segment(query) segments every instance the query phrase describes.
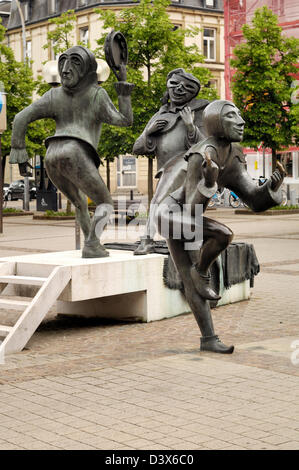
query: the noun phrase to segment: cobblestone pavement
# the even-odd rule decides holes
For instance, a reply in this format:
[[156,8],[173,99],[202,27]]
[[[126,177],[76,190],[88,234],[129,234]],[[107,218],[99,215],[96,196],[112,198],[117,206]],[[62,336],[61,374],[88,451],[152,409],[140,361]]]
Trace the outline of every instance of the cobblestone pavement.
[[[225,356],[199,352],[200,333],[191,314],[151,323],[121,323],[110,321],[55,317],[52,311],[22,352],[8,356],[5,364],[0,367],[0,449],[202,449],[299,449],[299,283],[299,215],[275,216],[236,216],[230,211],[214,211],[212,215],[230,226],[238,239],[254,244],[261,266],[261,273],[257,276],[251,300],[213,309],[213,315],[216,331],[224,342],[235,345],[236,349],[233,355]],[[3,236],[0,240],[0,256],[38,251],[56,251],[70,249],[70,241],[74,239],[72,223],[35,224],[30,218],[15,218],[5,221]],[[0,311],[0,322],[7,313]]]

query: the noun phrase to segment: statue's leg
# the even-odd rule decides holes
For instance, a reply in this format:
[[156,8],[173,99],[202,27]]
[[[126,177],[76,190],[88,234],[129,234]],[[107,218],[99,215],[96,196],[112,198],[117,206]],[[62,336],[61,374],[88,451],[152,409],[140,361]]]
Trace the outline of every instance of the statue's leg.
[[155,223],[156,215],[156,210],[159,204],[172,192],[179,188],[184,182],[186,174],[186,163],[182,155],[179,155],[168,162],[162,170],[156,190],[151,202],[145,231],[144,235],[141,238],[141,242],[137,249],[135,250],[134,255],[144,255],[154,251],[154,237],[156,233],[156,227]]
[[234,346],[227,346],[220,341],[219,337],[215,335],[209,300],[202,298],[198,292],[190,275],[191,262],[188,252],[184,250],[184,242],[182,241],[168,239],[167,242],[171,255],[182,280],[184,287],[184,291],[186,299],[194,315],[202,335],[200,351],[208,351],[226,354],[232,353],[234,349]]
[[[183,282],[185,295],[190,307],[193,312],[202,334],[201,343],[201,350],[207,350],[222,353],[232,353],[234,348],[232,345],[228,347],[222,343],[216,335],[215,336],[209,302],[207,299],[207,292],[203,288],[204,294],[203,296],[202,291],[196,283],[197,279],[191,275],[193,267],[190,254],[195,252],[186,250],[186,244],[187,240],[181,240],[173,238],[179,233],[179,226],[181,223],[180,234],[190,233],[190,227],[193,233],[201,229],[202,220],[197,220],[193,217],[186,214],[182,215],[182,210],[176,202],[170,197],[167,197],[159,207],[156,215],[157,217],[156,222],[157,228],[160,234],[165,236],[165,229],[169,235],[167,239],[168,247],[174,262]],[[205,242],[205,237],[210,234],[209,230],[205,231],[203,227],[203,239]],[[202,280],[198,283],[202,286]]]
[[144,234],[140,240],[140,244],[134,252],[134,255],[145,255],[154,252],[154,237],[156,233],[155,220],[155,212],[157,205],[160,201],[161,195],[160,197],[159,190],[160,185],[163,175],[159,181],[157,186],[156,191],[150,203],[149,212],[147,220]]
[[64,172],[60,171],[60,165],[57,165],[56,150],[55,140],[49,147],[46,158],[45,163],[47,173],[52,182],[71,202],[75,208],[78,221],[82,229],[85,239],[89,236],[91,225],[87,202],[86,198],[83,193],[79,190],[77,185],[74,182],[64,175]]
[[170,253],[182,280],[184,287],[185,296],[197,322],[203,336],[211,336],[215,335],[209,302],[201,297],[196,290],[190,275],[191,262],[187,251],[184,250],[184,241],[168,239],[167,242]]
[[[71,201],[75,205],[79,222],[82,228],[85,238],[84,247],[82,251],[82,257],[104,257],[110,255],[101,244],[95,233],[98,221],[102,223],[102,229],[97,232],[101,234],[109,218],[105,217],[106,213],[103,209],[103,204],[113,210],[112,200],[109,192],[98,172],[91,155],[92,150],[89,145],[75,139],[59,138],[51,141],[49,145],[46,157],[46,167],[50,177],[53,182]],[[97,206],[101,206],[91,223],[90,219],[86,197],[82,196],[83,193],[95,202]],[[76,194],[72,196],[72,190],[76,189]]]
[[[185,210],[169,196],[160,204],[157,211],[158,217],[159,233],[165,238],[178,239],[183,240],[186,244],[185,248],[188,252],[189,256],[192,261],[192,265],[189,273],[197,290],[201,297],[210,300],[219,300],[220,296],[210,287],[210,276],[208,272],[201,272],[198,268],[198,263],[201,251],[197,248],[194,248],[189,245],[198,246],[202,240],[203,246],[214,234],[208,229],[209,225],[209,220],[201,215],[192,216],[190,212]],[[219,233],[219,246],[216,244],[218,249],[222,240]],[[211,251],[210,262],[212,262],[214,253]],[[215,226],[217,229],[217,222]]]
[[219,300],[220,296],[215,293],[210,286],[210,282],[211,278],[210,273],[210,268],[212,264],[233,239],[233,233],[227,226],[209,218],[203,216],[203,243],[199,251],[190,251],[190,258],[192,261],[192,266],[190,272],[193,281],[199,292],[212,300]]
[[113,212],[113,201],[108,189],[90,157],[87,155],[79,161],[79,171],[80,177],[78,181],[79,188],[97,205],[93,219],[91,221],[90,231],[82,251],[82,257],[86,258],[101,257],[109,256],[108,251],[101,245],[99,240],[108,221],[110,216]]

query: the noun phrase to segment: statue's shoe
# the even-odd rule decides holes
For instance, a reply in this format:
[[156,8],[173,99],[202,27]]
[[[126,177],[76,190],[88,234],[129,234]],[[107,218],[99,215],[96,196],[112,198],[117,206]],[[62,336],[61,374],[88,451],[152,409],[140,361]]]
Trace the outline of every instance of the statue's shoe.
[[102,246],[98,240],[94,240],[96,241],[86,241],[83,248],[82,253],[82,258],[98,258],[107,257],[109,256],[109,252]]
[[153,239],[148,237],[141,238],[140,243],[140,244],[136,249],[134,252],[134,255],[144,255],[152,253],[154,253],[155,245],[154,246],[154,241]]
[[193,265],[190,270],[190,272],[191,278],[194,284],[196,289],[200,296],[208,300],[218,300],[222,297],[218,295],[217,295],[215,291],[211,288],[210,283],[211,277],[210,275],[206,275],[200,274],[197,270],[195,265]]
[[217,335],[213,336],[209,336],[201,337],[200,340],[201,344],[200,349],[200,351],[209,351],[217,353],[228,354],[229,354],[233,353],[234,349],[234,345],[228,346],[227,346],[221,342],[221,341]]

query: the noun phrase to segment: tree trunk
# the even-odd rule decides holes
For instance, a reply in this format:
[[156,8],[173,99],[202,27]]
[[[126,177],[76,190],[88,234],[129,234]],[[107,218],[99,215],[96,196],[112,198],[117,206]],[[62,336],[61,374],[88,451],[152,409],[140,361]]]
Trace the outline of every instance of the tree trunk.
[[148,211],[152,199],[153,197],[153,159],[149,157],[148,160]]
[[110,163],[109,159],[106,159],[106,184],[109,191],[110,193]]
[[274,171],[276,167],[277,159],[276,150],[272,148],[271,150],[272,152],[272,172]]
[[69,215],[71,214],[71,203],[68,199],[67,201],[66,210],[66,214]]

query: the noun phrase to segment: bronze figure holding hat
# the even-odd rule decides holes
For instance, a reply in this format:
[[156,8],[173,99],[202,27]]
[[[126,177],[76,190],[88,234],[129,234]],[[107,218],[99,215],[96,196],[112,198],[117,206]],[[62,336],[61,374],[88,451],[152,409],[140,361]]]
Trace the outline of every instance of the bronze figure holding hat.
[[[114,106],[106,91],[98,85],[96,72],[97,64],[95,57],[87,48],[80,46],[75,46],[62,53],[59,58],[58,67],[62,86],[48,91],[38,100],[16,115],[13,125],[12,146],[10,157],[10,163],[19,163],[20,173],[24,176],[28,175],[27,163],[28,157],[25,146],[25,133],[29,123],[42,118],[53,118],[56,123],[56,134],[46,139],[47,152],[45,159],[46,170],[51,180],[58,189],[72,202],[76,209],[76,215],[84,235],[84,246],[82,252],[82,257],[88,258],[108,256],[108,251],[101,245],[96,232],[101,224],[102,231],[110,214],[113,210],[113,203],[109,192],[98,171],[100,162],[97,152],[102,123],[106,123],[116,126],[130,126],[133,121],[133,116],[130,96],[133,88],[132,84],[126,82],[126,67],[124,62],[120,61],[113,69],[118,80],[115,86],[118,95],[119,111]],[[93,220],[90,219],[86,195],[98,206]]]

